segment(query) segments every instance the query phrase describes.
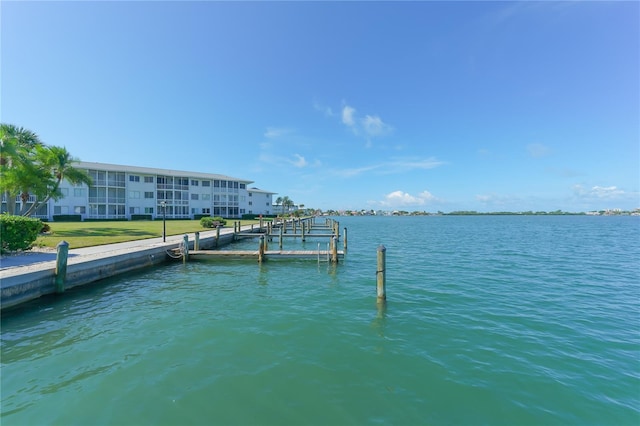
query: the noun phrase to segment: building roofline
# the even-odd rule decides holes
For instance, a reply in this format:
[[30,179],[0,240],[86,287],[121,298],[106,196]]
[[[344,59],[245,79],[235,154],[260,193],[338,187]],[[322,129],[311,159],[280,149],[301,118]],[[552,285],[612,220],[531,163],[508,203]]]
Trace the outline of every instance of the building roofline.
[[123,165],[105,163],[80,161],[75,164],[76,168],[113,171],[118,171],[154,175],[160,175],[195,178],[236,181],[247,184],[253,183],[254,181],[245,179],[237,178],[225,175],[188,171],[184,171],[165,169]]

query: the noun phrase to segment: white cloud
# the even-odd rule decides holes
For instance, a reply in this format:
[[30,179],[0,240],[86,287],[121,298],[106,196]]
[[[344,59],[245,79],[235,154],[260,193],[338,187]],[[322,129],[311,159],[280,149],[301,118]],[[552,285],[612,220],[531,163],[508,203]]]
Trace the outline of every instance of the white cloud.
[[308,164],[304,157],[298,154],[294,154],[295,160],[290,160],[290,163],[296,167],[301,168],[307,166]]
[[356,110],[353,108],[347,105],[345,105],[342,110],[342,122],[346,125],[350,127],[354,127],[356,123],[355,124],[355,120],[354,115]]
[[399,207],[418,206],[422,206],[430,202],[437,201],[437,198],[428,191],[424,191],[416,195],[412,195],[406,192],[399,190],[390,193],[385,196],[384,200],[379,203],[381,206],[388,207]]
[[600,186],[594,186],[589,189],[585,189],[582,185],[574,185],[573,190],[576,195],[583,198],[612,199],[622,197],[628,194],[624,190],[620,189],[615,186],[604,187]]
[[365,132],[368,136],[374,137],[381,136],[387,133],[391,130],[390,126],[383,122],[379,116],[374,116],[366,115],[362,121],[362,125]]
[[534,143],[527,146],[527,150],[530,156],[534,158],[539,158],[547,156],[550,154],[550,149],[546,146],[542,144],[536,143]]

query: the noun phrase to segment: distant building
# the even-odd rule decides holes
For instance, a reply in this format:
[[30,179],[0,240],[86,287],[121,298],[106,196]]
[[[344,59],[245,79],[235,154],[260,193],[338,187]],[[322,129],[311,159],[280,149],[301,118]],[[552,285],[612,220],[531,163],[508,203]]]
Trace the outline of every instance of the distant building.
[[[79,162],[73,167],[86,170],[92,180],[92,186],[88,187],[83,184],[75,186],[64,180],[60,188],[64,197],[56,201],[50,200],[32,216],[52,220],[54,215],[81,215],[82,219],[130,219],[134,215],[149,215],[153,218],[162,217],[164,213],[167,218],[193,218],[197,215],[221,216],[227,218],[241,218],[243,214],[273,215],[272,195],[276,193],[254,188],[246,189],[253,181],[224,175],[88,162]],[[6,204],[3,198],[2,211],[6,211]]]

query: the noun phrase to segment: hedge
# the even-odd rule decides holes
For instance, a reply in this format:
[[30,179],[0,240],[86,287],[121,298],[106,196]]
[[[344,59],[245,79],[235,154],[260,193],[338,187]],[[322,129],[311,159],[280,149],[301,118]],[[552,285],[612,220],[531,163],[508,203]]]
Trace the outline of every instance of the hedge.
[[4,253],[9,251],[24,250],[30,249],[38,237],[39,233],[43,228],[42,220],[34,218],[3,214],[0,217],[0,252]]
[[131,217],[131,221],[144,220],[152,220],[152,215],[150,214],[132,214]]
[[82,221],[82,217],[83,216],[74,214],[72,215],[53,215],[53,221],[56,222],[80,222]]

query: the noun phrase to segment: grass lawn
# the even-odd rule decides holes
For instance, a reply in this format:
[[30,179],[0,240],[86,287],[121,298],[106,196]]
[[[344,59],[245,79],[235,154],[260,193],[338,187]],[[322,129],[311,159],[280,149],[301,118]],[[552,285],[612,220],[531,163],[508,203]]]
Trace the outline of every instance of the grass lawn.
[[[69,243],[70,248],[78,248],[136,240],[158,237],[162,237],[163,221],[110,221],[88,222],[48,222],[51,230],[49,234],[39,236],[33,246],[55,248],[59,242],[63,240]],[[166,220],[166,236],[210,230],[201,226],[199,220]],[[254,223],[259,223],[259,220],[242,220],[242,225]],[[227,220],[227,227],[233,227],[234,220]]]

